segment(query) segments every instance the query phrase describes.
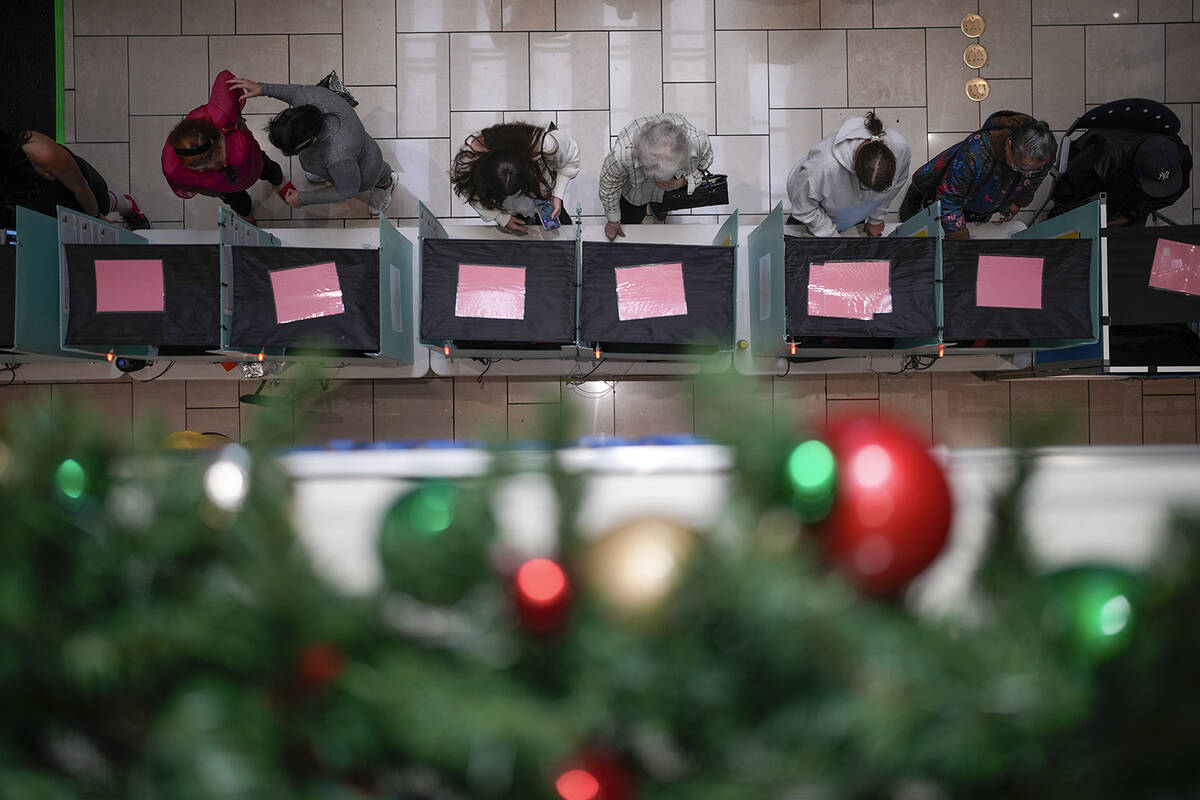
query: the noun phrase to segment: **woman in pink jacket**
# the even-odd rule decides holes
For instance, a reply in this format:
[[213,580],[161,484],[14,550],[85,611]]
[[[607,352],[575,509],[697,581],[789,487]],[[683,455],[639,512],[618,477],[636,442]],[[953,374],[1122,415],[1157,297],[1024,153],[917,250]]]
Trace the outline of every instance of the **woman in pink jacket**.
[[259,179],[266,180],[282,194],[286,190],[281,166],[265,154],[249,130],[241,113],[246,102],[242,90],[229,88],[228,82],[236,76],[224,69],[214,81],[208,103],[195,109],[171,131],[162,152],[162,170],[175,195],[187,199],[199,194],[219,197],[239,215],[253,223],[252,202],[247,189]]

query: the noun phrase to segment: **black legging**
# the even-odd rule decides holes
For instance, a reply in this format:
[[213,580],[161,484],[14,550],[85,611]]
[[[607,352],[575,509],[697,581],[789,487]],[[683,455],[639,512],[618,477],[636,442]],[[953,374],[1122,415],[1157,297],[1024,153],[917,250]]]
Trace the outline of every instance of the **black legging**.
[[[57,215],[56,207],[60,205],[80,212],[84,210],[80,205],[74,194],[58,180],[47,180],[42,191],[33,196],[24,198],[18,204],[52,217]],[[87,161],[64,147],[73,158],[89,187],[95,196],[100,214],[105,215],[111,211],[107,182],[101,174]]]
[[[243,217],[250,216],[252,209],[252,201],[249,193],[245,190],[233,193],[222,193],[220,196],[224,202],[230,206],[234,212]],[[268,181],[274,186],[280,185],[283,181],[282,167],[263,152],[263,166],[259,179]]]

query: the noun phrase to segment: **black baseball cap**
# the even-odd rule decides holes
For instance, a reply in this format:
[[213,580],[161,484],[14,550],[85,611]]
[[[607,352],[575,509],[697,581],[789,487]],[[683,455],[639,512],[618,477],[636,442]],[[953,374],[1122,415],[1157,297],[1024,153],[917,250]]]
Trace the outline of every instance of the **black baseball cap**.
[[1179,191],[1182,184],[1182,170],[1179,149],[1173,139],[1159,134],[1148,138],[1139,145],[1135,155],[1135,164],[1138,180],[1144,192],[1149,196],[1155,198],[1167,197]]

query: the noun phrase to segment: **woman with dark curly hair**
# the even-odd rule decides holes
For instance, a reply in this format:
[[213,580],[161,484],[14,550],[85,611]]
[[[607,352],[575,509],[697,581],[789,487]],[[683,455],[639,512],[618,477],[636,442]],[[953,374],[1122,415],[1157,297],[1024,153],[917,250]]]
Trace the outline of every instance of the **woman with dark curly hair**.
[[580,171],[579,148],[574,140],[551,125],[545,128],[519,122],[494,125],[468,137],[453,161],[451,175],[453,191],[471,205],[483,220],[494,223],[502,229],[520,235],[526,234],[526,225],[540,225],[536,201],[549,201],[552,205],[552,217],[563,224],[571,225],[571,219],[562,209],[566,186]]
[[0,129],[0,203],[6,216],[15,215],[15,206],[20,205],[53,217],[59,205],[103,219],[112,211],[116,211],[130,230],[150,229],[151,223],[130,195],[110,190],[104,177],[89,163],[41,132],[22,129]]

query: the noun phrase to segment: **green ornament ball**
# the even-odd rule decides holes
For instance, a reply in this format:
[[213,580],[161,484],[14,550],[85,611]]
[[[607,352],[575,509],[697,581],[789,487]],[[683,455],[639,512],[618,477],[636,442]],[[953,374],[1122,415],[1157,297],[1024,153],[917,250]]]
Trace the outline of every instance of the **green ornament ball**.
[[439,605],[452,605],[467,595],[473,587],[490,577],[489,548],[492,537],[491,520],[482,494],[447,481],[438,480],[424,483],[398,499],[386,513],[381,526],[379,541],[379,553],[388,585],[423,602]]
[[1089,565],[1069,568],[1051,575],[1051,600],[1047,612],[1047,620],[1053,630],[1063,636],[1075,652],[1086,658],[1099,661],[1113,657],[1125,649],[1132,637],[1137,621],[1137,607],[1140,594],[1140,578],[1119,567]]
[[837,468],[834,455],[825,443],[814,438],[796,445],[789,456],[785,467],[793,505],[802,521],[811,523],[820,521],[830,513],[834,499]]

